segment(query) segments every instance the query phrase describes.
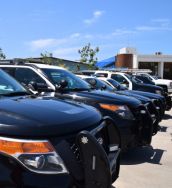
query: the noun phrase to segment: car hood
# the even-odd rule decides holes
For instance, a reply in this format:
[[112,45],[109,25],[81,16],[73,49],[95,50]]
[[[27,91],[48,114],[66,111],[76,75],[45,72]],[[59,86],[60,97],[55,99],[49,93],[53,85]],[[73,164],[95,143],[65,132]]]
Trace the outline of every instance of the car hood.
[[124,91],[116,91],[115,93],[119,94],[120,95],[124,95],[130,97],[134,97],[139,100],[144,104],[150,102],[151,100],[145,96],[142,96],[138,94],[130,92],[131,91],[126,90]]
[[156,90],[162,90],[160,91],[164,90],[160,87],[155,85],[149,84],[142,83],[144,84],[140,83],[137,83],[137,85],[139,85],[141,87],[147,89],[145,88],[150,89],[155,91]]
[[105,102],[114,104],[119,105],[127,105],[133,107],[138,107],[141,103],[140,101],[134,98],[129,97],[120,95],[113,92],[104,91],[98,90],[91,90],[89,91],[85,91],[73,92],[69,93],[74,96],[75,100],[77,100],[77,97],[84,97],[92,99],[98,102],[106,103]]
[[130,93],[139,95],[150,98],[151,99],[164,99],[164,97],[158,94],[147,92],[140,91],[134,90],[129,90],[128,92]]
[[96,126],[101,120],[101,115],[97,111],[97,110],[92,107],[82,104],[73,103],[52,99],[47,98],[47,99],[38,98],[34,99],[28,98],[14,98],[12,99],[0,99],[0,134],[3,135],[8,136],[33,137],[37,137],[60,136],[68,134],[72,134],[84,129],[87,129],[92,126]]

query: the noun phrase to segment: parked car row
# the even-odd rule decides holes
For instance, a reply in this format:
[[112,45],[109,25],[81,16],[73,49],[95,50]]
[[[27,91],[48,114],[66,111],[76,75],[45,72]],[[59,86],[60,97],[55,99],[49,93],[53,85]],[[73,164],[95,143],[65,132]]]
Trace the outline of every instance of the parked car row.
[[[152,89],[150,85],[146,85],[145,88],[151,88],[151,92],[135,91],[129,91],[125,87],[108,76],[102,77],[102,74],[95,73],[95,77],[76,75],[60,67],[42,64],[22,63],[6,63],[0,65],[1,70],[0,73],[0,142],[0,170],[5,172],[2,177],[0,174],[0,187],[43,187],[47,188],[60,187],[110,188],[112,183],[116,180],[119,174],[120,164],[120,150],[124,151],[133,147],[139,147],[151,145],[152,136],[156,135],[159,129],[159,123],[162,119],[168,104],[162,88],[157,86]],[[12,76],[7,75],[6,72]]]
[[[168,80],[167,84],[166,81],[160,83],[156,85],[155,85],[153,81],[148,83],[143,75],[141,75],[141,73],[139,78],[134,74],[129,74],[121,72],[106,71],[98,70],[92,71],[86,70],[79,73],[82,73],[84,75],[93,75],[99,77],[103,77],[115,80],[116,81],[122,85],[127,89],[129,90],[140,91],[155,93],[161,95],[165,97],[166,103],[166,110],[170,110],[171,108],[171,96],[168,95],[171,94],[172,81]],[[167,86],[168,84],[168,88],[167,90]]]

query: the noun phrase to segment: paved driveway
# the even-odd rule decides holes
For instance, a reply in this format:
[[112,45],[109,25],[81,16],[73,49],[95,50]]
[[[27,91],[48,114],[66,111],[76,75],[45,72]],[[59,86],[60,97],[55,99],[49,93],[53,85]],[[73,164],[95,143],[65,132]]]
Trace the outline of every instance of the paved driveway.
[[172,188],[172,110],[168,112],[167,111],[163,121],[160,124],[161,128],[161,132],[154,136],[152,143],[152,147],[140,148],[135,149],[126,153],[122,156],[120,176],[117,180],[112,187],[115,188]]

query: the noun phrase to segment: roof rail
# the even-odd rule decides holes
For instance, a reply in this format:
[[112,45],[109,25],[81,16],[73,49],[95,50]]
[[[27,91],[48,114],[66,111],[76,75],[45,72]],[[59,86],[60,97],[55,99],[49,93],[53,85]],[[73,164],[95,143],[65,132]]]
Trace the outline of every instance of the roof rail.
[[23,59],[11,59],[9,60],[0,60],[0,64],[15,64],[15,65],[28,63],[29,62]]
[[102,69],[99,71],[103,70],[102,71],[117,72],[134,73],[149,73],[153,72],[149,69],[139,69],[135,68],[131,69],[127,68],[116,68],[114,69]]

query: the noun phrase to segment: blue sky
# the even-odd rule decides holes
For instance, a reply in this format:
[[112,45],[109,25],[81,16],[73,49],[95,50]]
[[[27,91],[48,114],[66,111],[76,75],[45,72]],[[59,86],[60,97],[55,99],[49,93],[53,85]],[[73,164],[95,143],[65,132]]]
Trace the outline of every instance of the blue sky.
[[98,55],[99,60],[105,59],[113,56],[117,54],[120,48],[127,46],[135,47],[142,54],[150,54],[159,51],[165,54],[172,54],[172,0],[166,0],[89,0],[12,0],[0,0],[0,46],[8,58],[21,57],[38,57],[40,53],[45,51],[52,52],[55,57],[77,60],[79,59],[78,49],[90,42],[93,47],[99,46],[100,50]]

